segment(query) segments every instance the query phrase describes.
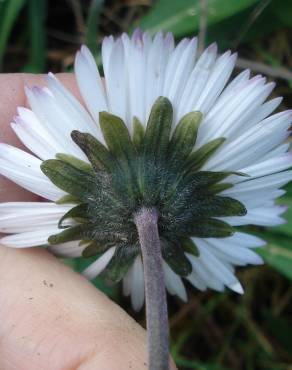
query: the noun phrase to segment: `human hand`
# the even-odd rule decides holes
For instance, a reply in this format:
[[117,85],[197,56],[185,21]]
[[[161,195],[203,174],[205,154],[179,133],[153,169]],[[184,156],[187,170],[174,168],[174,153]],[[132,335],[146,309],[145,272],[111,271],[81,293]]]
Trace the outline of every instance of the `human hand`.
[[[0,247],[0,370],[138,370],[147,369],[147,351],[145,331],[119,307],[111,301],[80,275],[72,271],[43,249],[38,248],[24,249],[12,249]],[[42,76],[32,75],[15,74],[0,76],[0,142],[5,142],[18,147],[23,147],[9,126],[18,105],[25,105],[24,84],[42,86],[44,82]],[[35,201],[39,198],[28,192],[2,177],[0,183],[0,201]],[[73,75],[61,74],[59,78],[79,98]],[[170,369],[176,369],[173,364]]]

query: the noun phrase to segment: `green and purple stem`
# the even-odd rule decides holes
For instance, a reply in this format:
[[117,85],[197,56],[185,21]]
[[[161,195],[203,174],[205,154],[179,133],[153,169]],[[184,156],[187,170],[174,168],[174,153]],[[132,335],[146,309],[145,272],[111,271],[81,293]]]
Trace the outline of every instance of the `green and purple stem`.
[[149,370],[169,370],[169,338],[168,319],[166,293],[165,285],[164,281],[163,264],[158,228],[158,214],[155,208],[143,208],[135,215],[134,220],[138,231],[143,261],[145,285],[146,307],[146,314],[148,337]]

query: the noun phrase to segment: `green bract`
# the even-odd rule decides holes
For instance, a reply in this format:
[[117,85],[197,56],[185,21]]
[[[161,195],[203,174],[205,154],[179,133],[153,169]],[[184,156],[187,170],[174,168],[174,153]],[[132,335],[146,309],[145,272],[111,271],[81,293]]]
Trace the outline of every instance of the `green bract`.
[[[197,151],[193,151],[202,114],[198,112],[191,112],[182,118],[172,133],[173,110],[168,98],[159,97],[152,108],[146,130],[138,119],[134,118],[132,138],[123,120],[106,112],[100,112],[100,125],[107,147],[102,144],[90,134],[73,131],[72,138],[88,157],[90,165],[69,155],[58,154],[56,159],[44,161],[41,166],[43,172],[53,183],[69,194],[58,202],[63,203],[76,203],[75,207],[62,217],[59,223],[60,233],[49,238],[49,243],[56,244],[76,240],[85,241],[87,246],[83,253],[84,257],[98,256],[113,246],[117,246],[115,254],[107,268],[108,276],[114,281],[120,281],[140,251],[137,231],[133,219],[134,214],[142,207],[155,207],[159,213],[159,229],[163,258],[176,273],[182,276],[188,275],[192,268],[184,252],[196,254],[197,250],[190,237],[206,238],[211,237],[221,238],[231,236],[234,230],[231,226],[216,217],[241,216],[246,213],[245,207],[237,200],[217,194],[232,185],[222,182],[231,172],[213,172],[200,170],[203,165],[223,142],[224,138],[215,139],[203,146]],[[75,226],[69,226],[64,222],[69,219],[75,221]]]

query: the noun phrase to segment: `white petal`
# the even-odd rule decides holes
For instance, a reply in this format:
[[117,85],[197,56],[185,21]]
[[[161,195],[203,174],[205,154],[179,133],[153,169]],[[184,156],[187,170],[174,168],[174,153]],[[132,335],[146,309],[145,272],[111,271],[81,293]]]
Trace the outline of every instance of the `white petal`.
[[271,101],[266,102],[259,107],[253,116],[245,125],[245,129],[252,127],[259,122],[263,120],[267,117],[279,106],[283,99],[282,97],[278,97],[276,98],[269,100]]
[[221,94],[210,111],[209,111],[207,116],[209,121],[210,120],[219,115],[220,115],[221,111],[225,108],[228,103],[230,103],[231,98],[246,85],[249,79],[250,74],[250,70],[246,70],[242,72],[231,81],[222,92]]
[[217,238],[213,238],[205,239],[205,241],[210,247],[215,255],[222,261],[226,261],[235,265],[243,266],[249,264],[258,265],[264,263],[261,257],[248,247],[240,245],[241,236],[232,237],[221,239]]
[[216,61],[209,78],[198,100],[195,104],[193,108],[194,110],[198,110],[205,114],[208,112],[223,89],[231,74],[236,60],[237,56],[236,54],[230,55],[230,52],[226,52],[226,53],[219,57]]
[[259,178],[254,179],[247,181],[241,183],[235,184],[235,186],[220,193],[223,195],[232,196],[236,197],[244,193],[246,194],[250,193],[252,197],[252,192],[258,191],[273,190],[277,189],[281,187],[287,183],[292,180],[292,169],[287,171],[278,173]]
[[165,72],[168,58],[171,51],[164,38],[162,32],[158,32],[155,36],[149,50],[147,58],[146,77],[145,76],[146,90],[145,92],[146,96],[145,98],[146,102],[146,121],[148,120],[149,114],[152,106],[157,98],[163,94],[163,90],[162,92],[165,76]]
[[0,244],[7,247],[19,248],[23,248],[48,245],[48,237],[61,231],[55,226],[51,226],[49,227],[43,228],[39,230],[32,231],[15,234],[4,237],[0,239]]
[[84,154],[74,142],[71,138],[71,131],[77,128],[72,122],[70,118],[59,104],[57,100],[49,90],[45,88],[41,89],[37,87],[33,87],[32,89],[26,87],[25,91],[30,105],[33,111],[44,128],[48,132],[60,149],[62,153],[66,153],[74,155],[81,158],[86,158]]
[[109,57],[109,59],[107,62],[108,66],[105,70],[105,82],[108,100],[108,106],[110,111],[121,118],[125,121],[127,118],[127,93],[126,68],[125,61],[124,48],[121,39],[119,39],[112,45]]
[[288,143],[283,143],[285,144],[281,144],[274,149],[270,151],[266,154],[257,162],[256,163],[270,159],[281,155],[285,153],[289,150],[290,144]]
[[169,267],[167,263],[163,261],[163,267],[166,287],[170,294],[175,295],[176,295],[186,302],[187,300],[187,296],[185,288],[181,278]]
[[243,288],[240,282],[238,281],[233,284],[230,284],[229,287],[230,289],[239,294],[243,294],[244,292]]
[[56,256],[66,258],[74,258],[81,257],[83,251],[85,247],[84,245],[80,245],[80,241],[71,241],[73,242],[68,242],[60,244],[54,245],[49,245],[47,249]]
[[40,165],[43,162],[39,160],[39,159],[32,155],[22,150],[10,145],[4,143],[0,143],[0,156],[1,160],[6,161],[10,161],[13,163],[18,164],[18,166],[22,166],[27,168],[25,169],[32,172],[33,173],[41,174]]
[[72,122],[72,125],[78,130],[82,132],[87,132],[92,134],[100,139],[101,135],[100,129],[83,106],[80,103],[69,90],[68,91],[57,78],[51,73],[49,73],[46,79],[49,88],[58,102],[58,103],[66,113]]
[[217,238],[208,238],[208,242],[216,243],[222,245],[226,245],[226,247],[231,248],[235,248],[235,246],[238,246],[248,248],[252,248],[263,247],[266,243],[265,241],[256,236],[250,234],[239,232],[235,232],[232,236],[225,238],[221,239]]
[[18,137],[26,147],[40,158],[44,160],[54,158],[56,154],[63,151],[63,147],[59,145],[57,141],[53,137],[45,128],[38,119],[34,113],[30,110],[26,108],[22,107],[18,107],[18,113],[19,115],[14,118],[14,122],[10,123],[12,128]]
[[131,294],[132,280],[132,274],[133,266],[131,266],[125,275],[123,279],[123,293],[125,296],[129,296]]
[[0,232],[5,233],[18,233],[31,231],[50,227],[57,227],[60,218],[73,207],[71,206],[57,205],[53,203],[37,202],[33,203],[25,202],[17,202],[13,203],[0,203]]
[[[265,79],[257,76],[247,82],[243,88],[233,92],[233,95],[219,111],[216,105],[211,110],[202,124],[199,132],[198,141],[195,146],[199,147],[209,141],[219,137],[231,138],[233,136],[237,137],[241,128],[245,128],[245,124],[271,92],[275,84],[272,83],[265,85]],[[213,109],[217,112],[214,114]]]
[[59,189],[53,184],[50,181],[42,172],[40,168],[41,161],[35,157],[17,148],[1,143],[0,146],[0,174],[8,178],[17,184],[30,191],[44,198],[55,201],[59,199],[66,194],[66,193]]
[[227,181],[231,180],[233,184],[234,183],[246,181],[250,181],[252,178],[256,178],[265,176],[280,172],[292,167],[292,153],[287,153],[280,156],[268,159],[264,161],[240,169],[240,172],[247,174],[250,177],[246,178],[235,176],[233,181],[233,177],[229,177]]
[[282,143],[289,135],[288,129],[292,121],[292,115],[289,111],[274,115],[251,128],[242,135],[226,144],[214,154],[212,158],[208,161],[204,167],[205,170],[212,170],[216,169],[216,171],[224,169],[235,170],[248,166],[260,159],[264,155]]
[[82,274],[88,279],[93,279],[99,275],[106,267],[110,261],[113,256],[115,252],[116,247],[113,247],[109,249],[101,256],[94,262],[87,267],[83,272]]
[[225,221],[233,226],[248,225],[273,226],[280,225],[287,222],[283,218],[278,215],[284,213],[288,208],[284,206],[276,206],[272,205],[270,206],[266,206],[255,208],[247,209],[247,214],[243,216],[225,217],[219,218],[224,221]]
[[202,291],[205,291],[207,289],[207,285],[206,284],[200,276],[194,271],[192,271],[192,273],[186,277],[188,281],[198,289]]
[[[164,92],[165,96],[169,98],[173,105],[174,111],[174,115],[176,116],[178,112],[177,105],[186,84],[189,78],[189,76],[193,68],[196,54],[197,44],[197,39],[195,38],[187,41],[183,51],[179,54],[178,51],[180,46],[179,44],[175,53],[174,53],[169,62],[169,65],[166,71],[166,85],[164,88]],[[176,57],[173,55],[176,54]]]
[[224,137],[231,139],[238,136],[244,132],[250,127],[254,127],[250,123],[254,117],[262,115],[262,104],[267,98],[271,93],[275,86],[275,83],[272,82],[267,84],[260,88],[253,91],[246,101],[240,105],[241,115],[236,117],[236,122],[234,121],[230,124],[224,133]]
[[234,94],[242,89],[246,85],[250,78],[250,69],[249,71],[248,69],[243,71],[230,81],[223,91],[212,109],[212,115],[213,115],[217,114],[226,103]]
[[190,76],[181,98],[177,116],[182,118],[186,114],[194,110],[194,106],[200,95],[209,77],[210,71],[208,70],[204,70],[200,71],[200,70],[195,68]]
[[102,42],[102,56],[103,68],[105,76],[109,74],[108,71],[110,59],[111,52],[114,45],[114,40],[113,36],[107,36],[109,37],[105,37]]
[[168,97],[173,81],[173,76],[174,76],[176,72],[176,68],[180,60],[180,58],[182,54],[186,48],[189,43],[189,40],[185,38],[185,39],[181,40],[171,53],[169,57],[168,62],[166,67],[165,78],[163,89],[163,96],[164,96]]
[[92,55],[89,50],[86,46],[82,46],[81,50],[76,55],[74,68],[78,85],[81,93],[86,105],[92,116],[97,123],[99,122],[99,113],[102,111],[108,111],[108,108],[105,95],[104,90],[99,72],[95,61]]
[[211,73],[212,68],[215,62],[217,51],[217,44],[212,44],[202,53],[189,77],[179,103],[178,112],[178,116],[179,118],[191,111],[195,110],[195,106],[203,91],[205,87],[209,77]]
[[239,289],[240,284],[238,280],[232,272],[212,253],[212,250],[206,242],[202,239],[194,238],[194,240],[199,250],[200,254],[200,259],[201,261],[209,271],[211,274],[225,285],[231,289],[235,288],[238,293],[240,292],[243,293],[243,289]]
[[146,123],[146,119],[145,114],[146,114],[145,95],[145,84],[146,62],[146,52],[143,41],[142,35],[135,33],[131,41],[125,34],[122,35],[122,39],[124,47],[126,58],[127,71],[128,89],[128,102],[129,116],[127,117],[127,121],[128,127],[131,127],[133,117],[137,117],[144,125]]
[[247,209],[255,208],[269,205],[274,204],[275,200],[285,194],[285,190],[280,189],[278,190],[273,190],[259,191],[242,193],[238,194],[235,196],[233,196],[233,198],[238,200],[244,204]]
[[142,307],[144,303],[144,298],[145,294],[144,287],[144,278],[142,262],[141,257],[142,256],[138,255],[135,260],[132,267],[131,294],[131,300],[133,308],[135,311],[139,311]]
[[193,269],[204,283],[206,286],[220,292],[224,291],[224,287],[223,282],[214,277],[214,275],[208,271],[205,265],[204,265],[199,257],[196,257],[191,254],[186,253],[186,254],[192,265]]

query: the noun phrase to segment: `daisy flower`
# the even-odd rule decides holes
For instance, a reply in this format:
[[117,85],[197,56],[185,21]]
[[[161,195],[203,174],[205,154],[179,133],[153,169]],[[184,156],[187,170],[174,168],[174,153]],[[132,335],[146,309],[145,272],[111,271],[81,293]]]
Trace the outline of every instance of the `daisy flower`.
[[146,297],[152,294],[159,301],[154,310],[147,309],[148,329],[158,316],[165,315],[165,285],[168,292],[187,301],[184,279],[203,292],[207,287],[222,292],[226,287],[240,294],[243,289],[234,272],[235,266],[256,265],[264,262],[252,248],[264,246],[264,241],[243,231],[241,225],[275,226],[284,222],[281,216],[285,208],[275,204],[275,200],[285,192],[279,189],[292,179],[292,159],[285,142],[292,119],[291,111],[271,114],[281,103],[281,97],[266,101],[275,86],[261,76],[250,77],[250,71],[246,70],[229,82],[237,56],[228,51],[218,57],[216,44],[210,45],[201,55],[197,55],[197,39],[184,39],[175,47],[172,34],[157,33],[153,38],[137,29],[130,38],[125,34],[118,38],[106,37],[102,44],[103,82],[91,52],[83,45],[75,58],[75,75],[86,109],[81,105],[53,74],[47,75],[47,88],[25,88],[30,108],[19,107],[11,127],[30,152],[0,143],[0,173],[24,188],[44,198],[43,202],[9,202],[0,204],[0,232],[7,234],[0,241],[3,246],[18,248],[43,246],[56,255],[64,257],[96,256],[96,260],[82,273],[91,280],[101,273],[114,282],[122,281],[125,295],[130,295],[133,307],[138,310],[143,306],[146,286]]

